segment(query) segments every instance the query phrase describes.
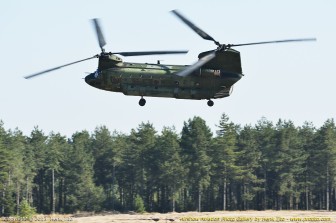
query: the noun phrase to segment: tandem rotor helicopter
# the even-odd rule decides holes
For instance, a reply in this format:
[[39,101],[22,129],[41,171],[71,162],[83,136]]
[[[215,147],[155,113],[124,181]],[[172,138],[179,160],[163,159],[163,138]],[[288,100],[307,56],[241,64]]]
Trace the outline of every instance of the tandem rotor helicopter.
[[85,77],[85,82],[91,86],[103,90],[115,92],[120,92],[125,95],[140,96],[139,105],[143,107],[146,103],[145,97],[162,97],[182,99],[194,99],[199,100],[204,99],[208,100],[207,105],[211,107],[215,103],[211,100],[230,96],[234,84],[242,78],[242,71],[240,53],[232,48],[233,47],[274,43],[294,42],[305,41],[316,41],[315,38],[291,39],[238,44],[221,44],[208,34],[199,28],[175,9],[172,13],[204,39],[212,41],[217,45],[216,49],[200,53],[197,62],[191,65],[168,65],[160,64],[159,60],[157,64],[124,62],[121,58],[115,55],[130,56],[136,56],[166,54],[184,54],[189,51],[154,51],[132,52],[105,52],[104,47],[106,44],[98,19],[92,19],[98,39],[99,45],[101,49],[101,53],[88,58],[84,59],[26,76],[24,77],[28,79],[68,66],[91,59],[98,58],[98,69]]

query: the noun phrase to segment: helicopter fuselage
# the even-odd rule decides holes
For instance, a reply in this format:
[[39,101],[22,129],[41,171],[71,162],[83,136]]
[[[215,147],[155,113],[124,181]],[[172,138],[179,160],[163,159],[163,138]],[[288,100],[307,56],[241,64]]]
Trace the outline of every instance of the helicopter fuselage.
[[[87,76],[85,80],[88,84],[99,89],[115,92],[120,92],[127,95],[146,97],[167,97],[181,99],[194,99],[199,100],[204,99],[221,98],[229,96],[232,91],[232,87],[242,76],[239,51],[233,50],[218,53],[214,60],[193,72],[190,76],[183,77],[176,75],[179,71],[186,69],[187,65],[167,65],[158,63],[156,64],[123,62],[120,58],[115,55],[107,55],[99,57],[99,66],[97,71]],[[200,58],[208,53],[206,52],[199,54]]]

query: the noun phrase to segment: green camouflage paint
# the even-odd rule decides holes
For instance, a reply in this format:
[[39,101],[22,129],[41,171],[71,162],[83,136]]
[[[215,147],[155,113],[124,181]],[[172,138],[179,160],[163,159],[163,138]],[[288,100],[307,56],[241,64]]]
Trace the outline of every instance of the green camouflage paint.
[[[135,63],[123,62],[120,58],[113,54],[100,57],[99,60],[98,74],[87,82],[92,86],[104,90],[116,92],[120,92],[126,95],[153,97],[169,97],[181,99],[202,99],[221,98],[229,96],[231,91],[232,85],[238,81],[242,76],[240,57],[239,51],[230,49],[229,50],[216,53],[216,57],[211,61],[207,63],[199,69],[195,71],[190,75],[185,77],[181,77],[175,74],[189,66],[185,65],[167,65],[163,64]],[[211,51],[201,53],[199,56],[200,59]]]

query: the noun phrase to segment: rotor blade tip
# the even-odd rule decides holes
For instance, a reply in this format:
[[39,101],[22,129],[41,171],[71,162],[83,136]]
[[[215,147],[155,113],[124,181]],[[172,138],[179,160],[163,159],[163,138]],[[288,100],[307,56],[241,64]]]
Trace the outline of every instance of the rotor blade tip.
[[29,76],[24,76],[25,79],[28,80],[35,76],[36,75],[27,75]]

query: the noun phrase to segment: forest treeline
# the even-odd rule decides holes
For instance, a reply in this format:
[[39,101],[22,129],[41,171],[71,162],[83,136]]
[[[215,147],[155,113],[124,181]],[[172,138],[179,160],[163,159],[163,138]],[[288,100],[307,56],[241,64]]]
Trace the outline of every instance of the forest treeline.
[[190,211],[241,210],[285,209],[290,210],[336,210],[336,127],[333,119],[329,119],[319,128],[308,122],[300,126],[295,126],[292,121],[278,119],[277,124],[262,118],[254,125],[241,126],[230,121],[227,115],[223,113],[217,126],[218,130],[214,136],[203,118],[195,117],[185,122],[182,131],[178,132],[173,128],[165,127],[159,134],[151,123],[142,123],[128,134],[112,132],[105,126],[99,126],[91,133],[84,131],[74,133],[71,138],[52,132],[47,135],[36,126],[29,136],[25,136],[20,130],[6,130],[0,121],[0,216],[8,216],[19,214],[20,202],[28,202],[39,213],[73,213],[77,211],[91,211],[114,210],[123,212],[141,209],[150,212]]

